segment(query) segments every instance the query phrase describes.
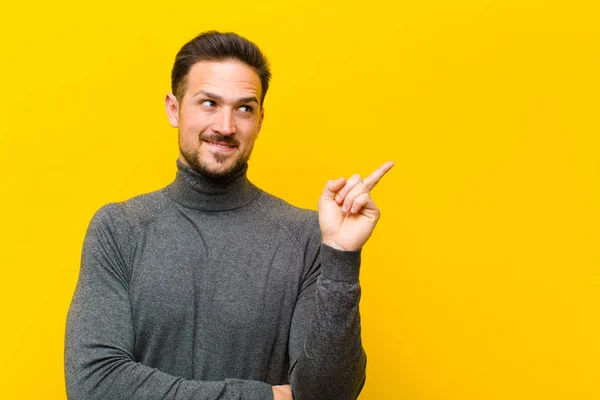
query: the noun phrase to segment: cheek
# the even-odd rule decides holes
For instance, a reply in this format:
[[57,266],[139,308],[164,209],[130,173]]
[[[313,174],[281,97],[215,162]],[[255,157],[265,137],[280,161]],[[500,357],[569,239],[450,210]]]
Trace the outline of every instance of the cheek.
[[243,120],[238,122],[237,125],[239,135],[242,136],[244,141],[251,141],[255,140],[258,134],[258,124],[257,120],[254,119],[250,120]]
[[197,130],[199,126],[200,125],[198,120],[193,118],[188,118],[184,121],[183,125],[186,131],[190,132],[191,131]]
[[242,148],[243,146],[243,152],[247,153],[251,151],[254,146],[257,137],[256,133],[252,133],[254,134],[246,136],[240,141],[243,142]]
[[206,129],[209,125],[206,120],[198,117],[189,117],[189,116],[180,121],[180,131],[187,141],[195,140],[197,143],[198,139],[198,135]]

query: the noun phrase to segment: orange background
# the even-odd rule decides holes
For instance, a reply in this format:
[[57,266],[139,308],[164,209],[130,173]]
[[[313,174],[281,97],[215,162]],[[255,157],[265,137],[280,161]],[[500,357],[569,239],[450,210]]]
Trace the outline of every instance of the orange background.
[[367,383],[360,400],[600,399],[600,336],[599,175],[600,11],[596,1],[477,0],[389,2],[329,1],[198,2],[185,0],[154,5],[112,0],[100,3],[19,1],[3,5],[0,20],[2,46],[0,116],[1,236],[2,256],[0,397],[8,399],[64,399],[63,346],[65,318],[77,278],[82,239],[91,216],[101,205],[160,188],[173,179],[177,154],[176,130],[170,129],[162,106],[174,57],[181,44],[206,29],[233,30],[259,43],[271,60],[274,77],[266,102],[266,120],[250,166],[250,177],[257,185],[299,206],[314,208],[325,181],[357,172],[364,176],[388,158],[398,164],[373,192],[383,217],[365,252],[361,275],[364,344],[369,358]]

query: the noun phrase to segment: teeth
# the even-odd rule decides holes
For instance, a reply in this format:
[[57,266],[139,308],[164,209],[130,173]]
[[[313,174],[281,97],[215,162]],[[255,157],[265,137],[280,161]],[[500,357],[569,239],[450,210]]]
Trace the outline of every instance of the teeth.
[[214,145],[218,147],[227,148],[232,148],[236,146],[224,144],[212,142],[209,142],[213,145]]

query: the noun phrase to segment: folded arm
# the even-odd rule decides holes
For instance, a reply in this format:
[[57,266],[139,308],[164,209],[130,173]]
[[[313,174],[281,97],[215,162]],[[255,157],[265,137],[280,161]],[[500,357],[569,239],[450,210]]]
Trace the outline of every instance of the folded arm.
[[126,246],[132,231],[123,224],[126,219],[120,211],[118,205],[110,205],[101,209],[91,221],[84,243],[80,275],[68,315],[65,346],[65,371],[68,400],[118,400],[122,399],[137,400],[215,400],[228,399],[261,400],[273,398],[273,391],[270,385],[259,381],[232,379],[221,381],[201,381],[184,379],[137,362],[134,357],[135,334],[132,320],[131,305],[129,297],[129,274],[127,265],[130,255]]

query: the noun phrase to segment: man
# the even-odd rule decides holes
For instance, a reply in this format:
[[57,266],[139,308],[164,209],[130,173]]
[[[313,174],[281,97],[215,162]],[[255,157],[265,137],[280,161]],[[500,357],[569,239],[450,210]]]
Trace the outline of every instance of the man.
[[368,192],[393,165],[389,162],[363,181],[358,176],[328,182],[319,202],[319,212],[298,209],[260,190],[246,179],[247,163],[264,118],[263,104],[270,77],[268,63],[256,45],[237,35],[206,31],[185,45],[178,53],[172,73],[172,91],[165,98],[168,120],[179,132],[178,172],[174,182],[161,190],[102,207],[92,219],[84,243],[80,275],[67,320],[65,367],[68,399],[178,399],[262,399],[356,399],[364,383],[366,358],[361,344],[358,306],[360,251],[380,216]]

